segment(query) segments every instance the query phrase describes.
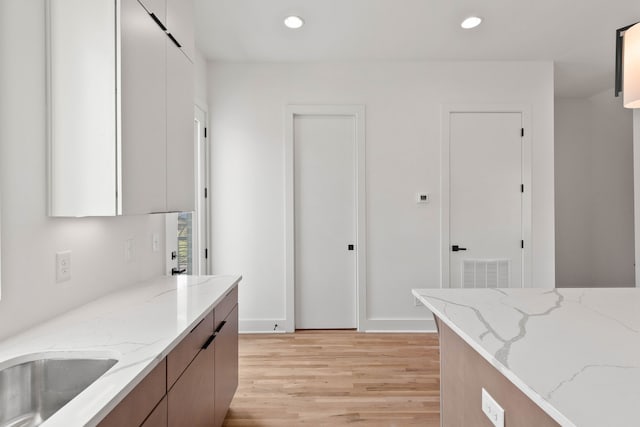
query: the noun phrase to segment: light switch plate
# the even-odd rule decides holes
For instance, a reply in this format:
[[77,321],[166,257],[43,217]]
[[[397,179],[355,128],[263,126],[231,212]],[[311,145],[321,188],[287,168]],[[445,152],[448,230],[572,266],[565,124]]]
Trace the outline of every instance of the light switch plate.
[[153,233],[152,238],[152,248],[153,252],[158,252],[160,249],[160,238],[158,233]]
[[56,282],[60,282],[69,281],[71,278],[71,251],[64,251],[56,253]]
[[495,427],[504,427],[504,410],[486,390],[482,387],[482,409],[487,417]]
[[125,240],[124,250],[124,254],[125,262],[129,263],[133,262],[133,261],[135,254],[135,242],[133,238],[128,238],[130,239]]

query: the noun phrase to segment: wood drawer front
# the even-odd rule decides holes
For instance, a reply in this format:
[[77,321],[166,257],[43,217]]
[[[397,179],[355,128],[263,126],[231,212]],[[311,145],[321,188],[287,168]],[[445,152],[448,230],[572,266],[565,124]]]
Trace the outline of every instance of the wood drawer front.
[[166,394],[166,362],[164,358],[158,366],[153,369],[103,420],[99,423],[98,427],[117,427],[140,426]]
[[215,360],[215,406],[215,419],[214,426],[219,427],[223,425],[226,415],[238,386],[238,306],[236,305],[226,320],[225,324],[216,337]]
[[214,370],[215,340],[208,348],[200,351],[197,356],[170,390],[167,395],[168,401],[168,427],[212,427],[214,420]]
[[213,335],[213,324],[214,317],[212,311],[189,333],[167,357],[167,390],[171,388],[176,381],[195,357],[209,338]]
[[214,309],[215,317],[215,327],[217,328],[222,321],[226,319],[238,302],[238,289],[237,284],[223,299]]
[[167,427],[168,423],[168,412],[167,397],[165,396],[145,421],[141,427]]

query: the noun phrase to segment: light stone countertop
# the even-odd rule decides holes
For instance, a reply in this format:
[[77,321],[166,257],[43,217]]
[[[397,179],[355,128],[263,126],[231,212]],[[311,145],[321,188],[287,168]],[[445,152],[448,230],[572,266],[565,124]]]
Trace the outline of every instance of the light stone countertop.
[[597,427],[640,426],[640,288],[585,289],[414,289],[413,293],[422,303],[550,416],[563,426]]
[[41,425],[48,427],[94,426],[116,406],[227,294],[241,280],[241,276],[163,276],[105,296],[10,338],[0,342],[0,369],[25,361],[34,360],[40,356],[116,358],[118,362],[107,372]]

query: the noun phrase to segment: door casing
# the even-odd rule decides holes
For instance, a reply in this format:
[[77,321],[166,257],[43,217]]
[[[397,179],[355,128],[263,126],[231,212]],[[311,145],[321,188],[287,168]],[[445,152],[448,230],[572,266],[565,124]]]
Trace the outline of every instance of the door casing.
[[294,182],[294,116],[321,115],[348,116],[354,118],[356,129],[355,135],[356,141],[355,168],[356,190],[356,311],[357,330],[366,329],[366,239],[365,156],[365,107],[361,105],[288,105],[285,110],[285,300],[285,319],[281,327],[286,332],[295,332],[295,228],[294,195],[295,191]]
[[524,132],[522,143],[522,177],[524,188],[522,199],[522,233],[524,242],[522,272],[522,288],[532,287],[532,211],[531,198],[532,190],[531,119],[530,106],[517,104],[474,104],[470,105],[442,105],[441,132],[441,203],[440,207],[441,237],[441,275],[440,288],[448,288],[450,281],[450,174],[450,118],[453,113],[521,113]]

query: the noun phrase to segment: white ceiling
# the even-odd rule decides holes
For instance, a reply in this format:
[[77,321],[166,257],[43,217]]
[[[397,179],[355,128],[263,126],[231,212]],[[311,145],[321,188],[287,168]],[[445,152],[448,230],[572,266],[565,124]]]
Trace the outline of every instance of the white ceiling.
[[[640,21],[640,0],[343,0],[196,0],[196,37],[198,47],[209,60],[264,62],[299,61],[460,60],[553,60],[556,64],[556,92],[558,96],[585,96],[613,87],[615,29]],[[301,30],[289,30],[283,26],[283,18],[290,14],[297,14],[305,19],[306,24]],[[474,30],[462,30],[459,25],[463,18],[473,14],[483,17],[484,23]]]

